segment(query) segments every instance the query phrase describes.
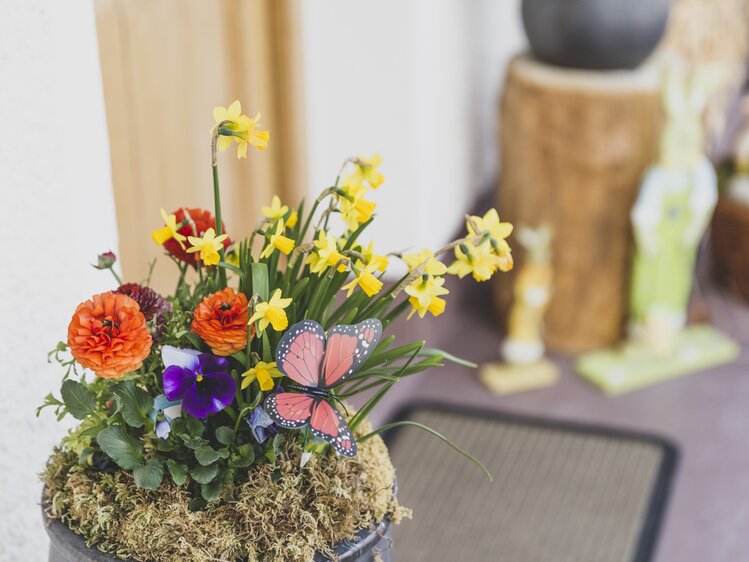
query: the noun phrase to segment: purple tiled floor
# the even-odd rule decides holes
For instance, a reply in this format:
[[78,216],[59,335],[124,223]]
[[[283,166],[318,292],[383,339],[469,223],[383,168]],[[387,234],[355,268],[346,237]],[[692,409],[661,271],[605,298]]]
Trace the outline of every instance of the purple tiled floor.
[[[553,419],[576,421],[662,435],[677,444],[681,456],[655,555],[655,562],[734,562],[749,559],[749,363],[749,308],[717,287],[704,291],[704,303],[714,324],[740,341],[745,350],[735,363],[684,377],[611,399],[574,374],[571,357],[551,356],[563,372],[560,382],[551,388],[500,398],[487,393],[471,369],[449,364],[401,382],[375,412],[374,421],[382,422],[404,405],[419,400],[437,400],[506,412],[519,413]],[[491,306],[483,296],[485,289],[469,282],[452,283],[447,312],[440,319],[400,321],[391,328],[401,342],[425,338],[429,345],[478,362],[496,360],[501,336],[487,311]]]

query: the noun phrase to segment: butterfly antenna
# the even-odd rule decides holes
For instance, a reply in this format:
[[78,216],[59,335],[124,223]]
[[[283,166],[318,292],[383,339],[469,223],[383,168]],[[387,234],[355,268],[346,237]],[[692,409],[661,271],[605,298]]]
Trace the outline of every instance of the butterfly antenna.
[[340,399],[335,396],[331,394],[331,398],[341,406],[345,412],[347,417],[351,416],[350,415],[345,405]]

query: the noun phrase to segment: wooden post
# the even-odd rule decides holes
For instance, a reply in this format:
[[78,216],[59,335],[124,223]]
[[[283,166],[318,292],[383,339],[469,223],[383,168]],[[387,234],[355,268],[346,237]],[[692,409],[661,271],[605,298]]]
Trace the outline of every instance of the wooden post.
[[[547,344],[552,349],[564,352],[577,352],[612,344],[620,338],[625,321],[632,245],[629,213],[638,192],[644,170],[656,157],[661,118],[658,79],[654,70],[595,72],[551,67],[524,55],[515,58],[510,64],[501,106],[501,171],[498,204],[503,219],[533,227],[546,223],[552,227],[553,296],[545,319]],[[499,308],[505,314],[511,295],[512,275],[497,276],[496,293]]]

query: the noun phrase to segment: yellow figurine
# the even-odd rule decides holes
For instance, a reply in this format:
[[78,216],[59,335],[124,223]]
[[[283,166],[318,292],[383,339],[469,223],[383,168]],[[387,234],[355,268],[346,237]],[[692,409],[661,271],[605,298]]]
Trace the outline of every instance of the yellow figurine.
[[554,365],[544,358],[545,347],[543,341],[543,318],[552,294],[552,280],[553,276],[550,254],[551,230],[547,225],[534,229],[522,226],[517,230],[516,239],[525,251],[525,259],[516,276],[513,289],[513,303],[509,313],[508,328],[508,336],[501,346],[501,353],[506,363],[492,363],[482,366],[480,378],[492,392],[502,395],[551,385],[557,380],[558,374]]
[[508,335],[501,348],[504,359],[509,363],[517,365],[535,363],[543,357],[545,348],[542,339],[543,318],[551,296],[552,270],[549,257],[549,248],[551,232],[547,226],[535,230],[525,227],[520,227],[515,238],[525,250],[526,260],[518,272],[514,285],[514,300],[509,314]]

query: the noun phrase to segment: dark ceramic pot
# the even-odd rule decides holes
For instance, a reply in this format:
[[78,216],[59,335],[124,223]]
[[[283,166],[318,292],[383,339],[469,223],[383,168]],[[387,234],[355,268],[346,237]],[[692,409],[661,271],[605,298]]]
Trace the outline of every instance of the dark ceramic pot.
[[525,29],[532,49],[537,58],[550,64],[562,66],[589,69],[623,69],[636,67],[650,55],[663,35],[670,7],[670,0],[522,0],[522,16]]
[[[378,559],[384,562],[394,562],[394,554],[392,544],[391,523],[386,520],[377,525],[374,530],[368,529],[361,530],[354,541],[345,541],[339,544],[334,550],[340,562],[373,562]],[[64,524],[58,520],[49,520],[43,508],[43,518],[50,540],[48,562],[115,562],[119,560],[108,554],[86,547],[83,538],[72,531]],[[314,562],[325,562],[330,559],[318,553]],[[126,562],[135,562],[131,560]]]

